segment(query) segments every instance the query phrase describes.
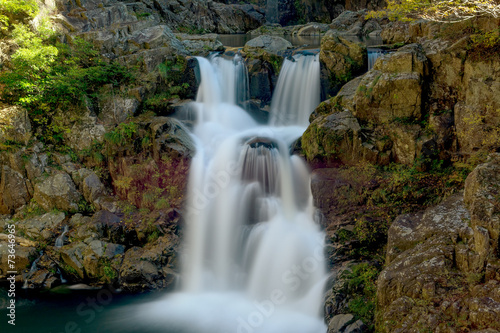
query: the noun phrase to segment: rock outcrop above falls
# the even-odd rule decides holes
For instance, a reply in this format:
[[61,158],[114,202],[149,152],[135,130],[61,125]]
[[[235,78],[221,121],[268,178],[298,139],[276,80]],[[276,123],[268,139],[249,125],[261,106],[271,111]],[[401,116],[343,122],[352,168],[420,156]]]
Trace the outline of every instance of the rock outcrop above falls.
[[[467,52],[468,42],[466,38],[454,43],[446,39],[431,39],[420,35],[414,28],[410,38],[421,42],[407,45],[384,55],[377,60],[373,68],[365,74],[345,84],[336,96],[320,104],[311,117],[312,123],[303,136],[303,147],[308,160],[319,159],[339,160],[344,163],[354,162],[360,159],[383,164],[393,161],[411,165],[417,161],[425,162],[437,156],[444,161],[468,156],[485,147],[497,147],[500,128],[498,94],[494,94],[499,77],[500,60],[496,57],[477,58],[470,47]],[[349,112],[359,124],[360,129],[347,136],[333,128],[320,129],[325,117],[338,112]],[[338,149],[334,151],[325,148],[325,142],[339,142]],[[344,67],[340,70],[332,70],[331,73],[345,73]],[[326,58],[331,62],[335,58],[330,55]]]

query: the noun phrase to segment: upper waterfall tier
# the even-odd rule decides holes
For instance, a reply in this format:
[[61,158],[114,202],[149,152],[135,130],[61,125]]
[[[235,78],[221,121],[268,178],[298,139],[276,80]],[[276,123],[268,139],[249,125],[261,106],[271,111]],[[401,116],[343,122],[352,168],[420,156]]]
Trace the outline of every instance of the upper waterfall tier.
[[293,60],[286,59],[281,70],[276,88],[274,92],[271,104],[271,113],[270,124],[277,126],[288,126],[293,125],[304,126],[308,126],[309,122],[309,117],[313,110],[317,107],[320,102],[320,68],[319,55],[306,55],[298,54],[293,57]]

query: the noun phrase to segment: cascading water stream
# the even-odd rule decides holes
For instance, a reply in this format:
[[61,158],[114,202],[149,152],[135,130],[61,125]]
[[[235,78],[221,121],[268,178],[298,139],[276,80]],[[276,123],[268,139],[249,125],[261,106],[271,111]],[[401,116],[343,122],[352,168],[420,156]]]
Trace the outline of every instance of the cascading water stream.
[[[135,315],[146,327],[168,332],[289,333],[326,332],[321,313],[324,284],[326,277],[323,253],[323,234],[313,219],[313,208],[307,167],[299,157],[289,155],[289,147],[304,132],[308,116],[319,101],[319,64],[317,56],[301,56],[289,64],[285,63],[279,79],[279,97],[272,101],[277,113],[271,126],[259,126],[237,103],[242,102],[240,87],[245,87],[241,60],[216,57],[210,59],[198,58],[201,76],[197,99],[192,106],[197,114],[192,136],[196,144],[196,154],[191,163],[186,213],[185,252],[182,262],[181,291],[163,300],[142,306]],[[285,101],[289,96],[289,89],[307,101],[294,97],[294,102]],[[285,112],[291,105],[295,105],[290,116]]]
[[369,48],[367,52],[368,60],[368,70],[371,70],[373,67],[377,59],[382,56],[385,52],[381,49],[377,49]]
[[56,239],[55,243],[55,247],[57,248],[61,248],[64,244],[64,238],[66,234],[69,230],[68,226],[66,224],[63,229],[63,231],[61,235]]
[[271,104],[271,113],[270,124],[276,126],[285,126],[296,125],[308,127],[309,122],[309,117],[311,113],[320,102],[320,69],[319,54],[315,55],[309,55],[297,54],[291,60],[287,59],[284,61],[273,96]]

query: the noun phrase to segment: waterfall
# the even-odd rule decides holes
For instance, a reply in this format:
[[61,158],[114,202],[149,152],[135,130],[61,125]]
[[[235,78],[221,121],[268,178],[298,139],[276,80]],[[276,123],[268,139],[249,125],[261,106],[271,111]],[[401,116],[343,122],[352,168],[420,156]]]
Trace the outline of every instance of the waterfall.
[[371,70],[373,67],[377,59],[384,54],[384,50],[380,49],[369,48],[367,52],[368,56],[368,70]]
[[43,255],[43,251],[40,251],[39,253],[39,257],[33,261],[33,262],[28,273],[26,274],[23,273],[24,281],[22,288],[22,289],[26,289],[29,288],[28,280],[37,270],[38,269],[37,264],[40,260]]
[[298,125],[303,126],[308,126],[309,122],[309,117],[312,112],[320,102],[320,68],[319,55],[309,55],[297,54],[291,60],[287,59],[284,61],[272,99],[271,106],[271,125],[280,126]]
[[[192,137],[196,144],[196,153],[191,162],[189,178],[187,206],[185,210],[185,254],[182,259],[181,286],[179,292],[158,301],[142,305],[134,314],[134,319],[149,327],[168,327],[168,332],[239,333],[309,333],[326,332],[322,316],[323,290],[326,277],[323,249],[324,235],[313,219],[314,208],[310,191],[310,175],[305,163],[298,157],[289,155],[289,147],[305,130],[305,120],[313,108],[312,102],[319,103],[319,85],[314,93],[309,86],[316,77],[319,83],[319,63],[316,56],[304,57],[286,64],[279,79],[283,87],[290,85],[283,80],[292,78],[301,82],[291,83],[296,94],[318,94],[317,99],[306,95],[300,115],[287,116],[284,111],[290,104],[282,98],[290,97],[284,88],[275,104],[287,120],[278,127],[258,125],[238,104],[240,90],[234,87],[244,86],[240,61],[220,57],[198,58],[201,80],[196,101],[192,106],[197,115]],[[299,112],[298,106],[289,112]]]
[[57,271],[57,273],[59,276],[60,280],[62,284],[66,284],[67,282],[67,281],[63,276],[61,271],[58,266],[56,273]]
[[55,247],[58,248],[62,247],[64,244],[64,237],[66,233],[67,233],[69,229],[67,225],[65,225],[63,229],[63,231],[61,235],[56,239],[55,243]]

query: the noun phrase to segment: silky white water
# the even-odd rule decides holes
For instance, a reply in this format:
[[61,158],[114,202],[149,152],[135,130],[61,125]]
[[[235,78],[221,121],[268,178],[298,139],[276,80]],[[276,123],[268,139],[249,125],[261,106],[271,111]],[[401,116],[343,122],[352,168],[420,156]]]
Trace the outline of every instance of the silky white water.
[[309,117],[312,112],[320,102],[320,69],[319,54],[306,56],[307,55],[297,54],[291,60],[285,59],[279,76],[277,85],[272,97],[270,125],[281,126],[298,125],[307,127],[309,123]]
[[[323,291],[326,276],[323,252],[323,234],[313,219],[313,209],[309,183],[309,173],[301,158],[289,155],[289,147],[305,130],[304,114],[308,116],[319,101],[319,81],[314,98],[302,91],[301,96],[308,101],[302,104],[305,110],[295,107],[291,112],[304,115],[287,117],[286,113],[289,103],[282,106],[273,99],[274,105],[288,121],[272,126],[259,126],[243,109],[236,105],[246,93],[234,88],[249,86],[240,80],[248,80],[240,58],[228,59],[216,57],[209,60],[198,57],[201,79],[197,99],[192,106],[197,115],[192,135],[196,145],[196,153],[191,163],[186,212],[185,255],[182,259],[181,290],[159,301],[146,304],[134,310],[133,317],[149,329],[168,332],[218,332],[318,333],[327,331],[322,319]],[[309,78],[319,73],[313,75],[308,71],[315,71],[317,67],[310,65],[318,58],[305,56],[280,75],[309,82]],[[295,89],[295,82],[281,82],[281,95],[288,89]]]

